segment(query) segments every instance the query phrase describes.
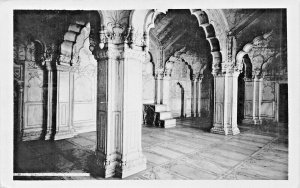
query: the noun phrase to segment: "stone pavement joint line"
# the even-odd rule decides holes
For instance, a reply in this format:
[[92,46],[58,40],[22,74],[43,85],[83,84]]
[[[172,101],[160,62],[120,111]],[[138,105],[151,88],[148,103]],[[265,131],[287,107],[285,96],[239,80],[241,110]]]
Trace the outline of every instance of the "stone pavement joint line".
[[[219,179],[288,179],[288,136],[278,134],[273,131],[263,131],[266,129],[259,129],[246,125],[245,128],[241,125],[241,132],[239,135],[229,136],[214,134],[207,132],[209,124],[200,122],[197,118],[177,119],[177,127],[166,129],[142,126],[142,145],[144,154],[147,159],[147,169],[143,171],[125,178],[125,180],[149,180],[160,179],[160,180]],[[81,134],[72,138],[53,142],[49,141],[31,141],[19,143],[15,148],[14,159],[14,173],[87,173],[91,176],[76,176],[34,177],[14,176],[14,180],[48,180],[52,179],[63,180],[82,180],[86,179],[90,180],[106,180],[103,178],[97,175],[95,151],[96,143],[96,132],[90,132]],[[105,179],[107,180],[119,179],[115,177]]]

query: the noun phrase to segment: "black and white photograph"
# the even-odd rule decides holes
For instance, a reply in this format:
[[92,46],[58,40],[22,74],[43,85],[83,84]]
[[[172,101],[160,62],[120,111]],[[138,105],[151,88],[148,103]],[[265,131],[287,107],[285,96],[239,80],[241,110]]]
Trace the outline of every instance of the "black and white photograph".
[[19,1],[1,2],[7,8],[1,21],[9,22],[1,34],[1,50],[7,56],[1,64],[1,116],[1,164],[8,165],[0,170],[0,187],[18,187],[23,184],[45,186],[73,186],[77,184],[86,187],[95,185],[110,186],[109,182],[118,182],[118,187],[125,186],[153,187],[152,183],[171,183],[164,185],[181,187],[176,182],[186,186],[212,186],[232,187],[224,183],[244,183],[248,186],[253,185],[275,187],[300,187],[299,176],[299,77],[299,16],[300,2],[294,1],[289,3],[265,1],[263,6],[242,4],[204,4],[199,1],[184,2],[174,1],[148,3],[129,1],[114,5],[104,1],[71,1],[49,2],[49,7],[41,2],[23,3]]

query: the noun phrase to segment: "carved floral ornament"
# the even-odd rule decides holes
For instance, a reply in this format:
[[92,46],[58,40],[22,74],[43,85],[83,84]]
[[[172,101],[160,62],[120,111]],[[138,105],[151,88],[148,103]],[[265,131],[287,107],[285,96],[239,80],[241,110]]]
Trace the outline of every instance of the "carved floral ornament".
[[193,73],[193,74],[200,75],[198,74],[203,74],[204,70],[207,68],[208,58],[200,54],[197,54],[196,52],[186,49],[186,47],[185,47],[175,52],[168,60],[165,65],[165,75],[167,75],[171,76],[174,62],[175,63],[180,63],[184,62],[185,63],[189,66]]
[[50,43],[43,43],[37,40],[33,41],[25,42],[14,43],[14,61],[18,64],[21,62],[25,61],[30,62],[35,62],[35,66],[37,66],[37,64],[41,65],[45,65],[45,62],[54,60],[57,55],[58,51],[57,53],[58,48],[56,44]]
[[102,11],[103,16],[104,18],[103,25],[102,25],[99,33],[100,37],[100,40],[99,45],[100,49],[103,49],[107,43],[117,44],[121,44],[125,42],[130,43],[131,41],[133,29],[129,26],[129,15],[131,11],[129,10],[114,10],[112,11]]
[[273,31],[271,31],[267,33],[258,37],[254,38],[252,42],[245,45],[241,51],[236,55],[236,61],[237,61],[236,65],[241,72],[243,70],[243,66],[248,66],[244,64],[243,58],[247,55],[248,55],[251,61],[252,67],[252,72],[253,76],[264,76],[266,73],[265,67],[269,66],[269,64],[273,64],[278,56],[281,56],[280,48],[276,45],[278,44],[280,39],[276,35]]

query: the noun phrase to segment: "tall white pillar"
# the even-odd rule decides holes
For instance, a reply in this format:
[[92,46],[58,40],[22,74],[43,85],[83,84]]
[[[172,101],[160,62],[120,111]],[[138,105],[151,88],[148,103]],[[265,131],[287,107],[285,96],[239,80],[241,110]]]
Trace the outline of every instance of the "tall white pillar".
[[237,112],[238,78],[239,72],[232,71],[228,71],[225,75],[214,75],[214,84],[215,88],[214,93],[214,122],[213,127],[211,130],[212,133],[222,134],[229,135],[234,135],[239,134],[239,130],[237,124]]
[[157,72],[155,75],[155,104],[163,104],[163,83],[164,85],[163,80],[163,73],[161,72]]
[[196,117],[201,117],[201,98],[202,94],[201,96],[202,92],[201,93],[202,85],[202,80],[203,76],[200,76],[196,79],[198,80],[196,90],[196,96],[197,94],[196,100],[197,98],[196,102],[197,106],[196,104]]
[[162,103],[167,106],[167,111],[171,110],[170,109],[170,77],[169,75],[165,75],[163,78],[163,93],[162,91],[163,98]]
[[253,121],[253,83],[252,79],[246,78],[244,78],[245,84],[245,89],[244,106],[244,116],[243,123],[252,123]]
[[123,178],[146,169],[146,159],[142,153],[141,142],[141,133],[142,119],[137,117],[142,117],[142,65],[146,57],[145,51],[131,49],[121,44],[113,44],[109,43],[107,49],[99,50],[96,56],[98,63],[98,70],[97,127],[97,147],[96,151],[97,159],[101,174],[105,177],[117,176]]
[[62,64],[55,66],[54,74],[56,75],[56,79],[52,86],[54,89],[55,94],[51,97],[55,97],[56,111],[55,115],[56,119],[55,126],[52,121],[52,136],[54,140],[69,138],[74,136],[74,129],[72,124],[73,112],[73,105],[74,83],[74,67],[67,65]]
[[125,47],[123,67],[123,93],[122,97],[123,103],[123,116],[121,127],[116,127],[119,134],[117,138],[117,153],[120,153],[119,158],[119,164],[116,168],[116,176],[123,178],[146,169],[146,159],[142,152],[141,139],[142,123],[142,119],[136,117],[142,117],[142,65],[146,58],[146,52],[139,49],[132,49]]
[[253,123],[256,124],[261,124],[261,121],[259,117],[260,115],[259,116],[260,101],[261,95],[260,78],[258,74],[255,74],[253,81]]
[[196,113],[197,99],[197,80],[196,75],[193,75],[191,82],[191,117],[196,117]]

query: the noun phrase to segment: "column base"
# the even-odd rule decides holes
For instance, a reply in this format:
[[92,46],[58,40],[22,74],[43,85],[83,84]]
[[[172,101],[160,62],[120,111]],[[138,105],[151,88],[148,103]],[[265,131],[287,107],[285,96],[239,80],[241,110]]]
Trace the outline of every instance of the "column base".
[[53,140],[58,140],[70,138],[74,137],[76,134],[73,133],[75,132],[71,130],[67,130],[65,131],[61,131],[57,132],[53,135],[51,136],[53,136]]
[[52,138],[52,131],[47,131],[45,135],[45,140],[51,140]]
[[115,171],[117,164],[118,166],[118,161],[115,159],[118,158],[114,155],[109,155],[111,156],[105,155],[100,151],[97,151],[96,149],[97,168],[96,172],[94,173],[102,177],[107,178],[112,177],[115,175]]
[[236,135],[240,133],[240,131],[238,127],[237,126],[233,128],[231,127],[227,127],[227,129],[223,128],[225,127],[213,126],[215,127],[211,128],[210,132],[212,133],[226,135]]
[[123,163],[121,162],[116,168],[116,176],[122,178],[124,178],[134,174],[142,171],[146,169],[147,167],[146,163],[147,161],[145,157],[142,153],[140,153],[138,158],[132,159]]

